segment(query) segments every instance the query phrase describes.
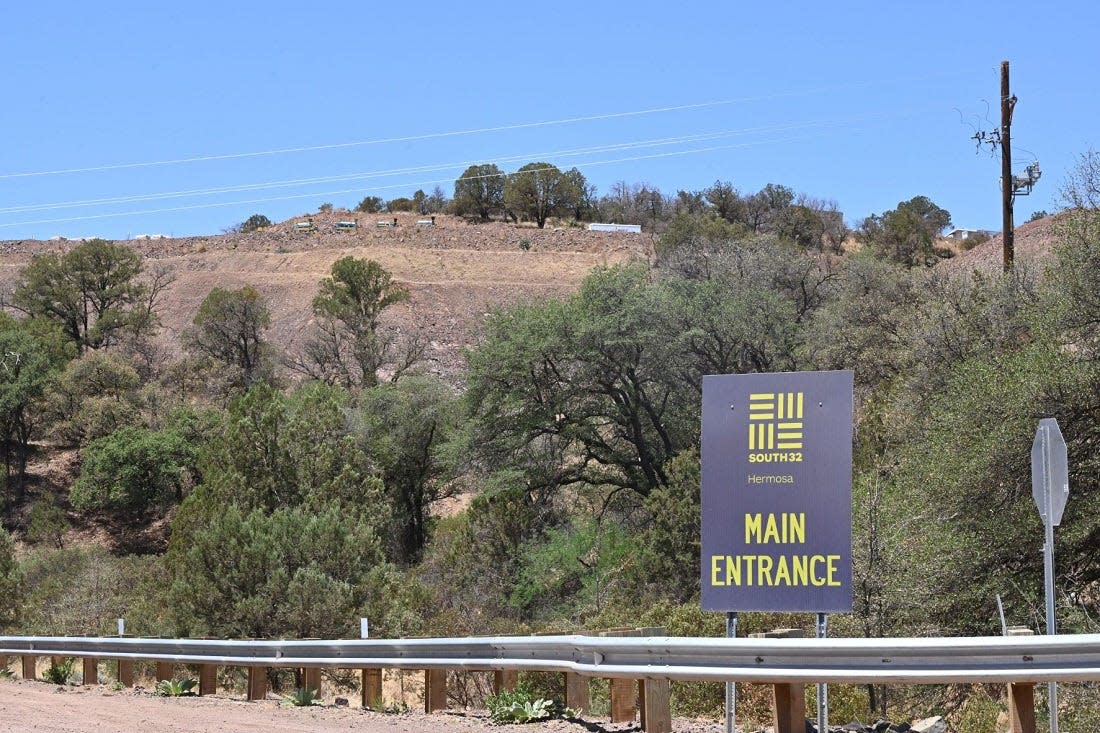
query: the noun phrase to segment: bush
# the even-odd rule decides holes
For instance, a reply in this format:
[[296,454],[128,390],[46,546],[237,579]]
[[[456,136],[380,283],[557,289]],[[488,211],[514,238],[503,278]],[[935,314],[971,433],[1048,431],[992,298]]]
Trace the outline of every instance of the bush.
[[307,707],[312,705],[319,697],[319,690],[310,690],[303,688],[298,688],[284,700],[290,705],[300,707]]
[[72,676],[74,663],[73,658],[66,658],[60,663],[51,663],[50,667],[44,672],[43,680],[58,685],[66,685]]
[[89,444],[82,453],[83,464],[81,476],[73,486],[71,497],[73,506],[79,510],[102,509],[131,512],[143,512],[153,507],[169,505],[182,500],[186,471],[195,465],[198,450],[174,430],[154,431],[141,428],[125,427]]
[[254,214],[240,224],[237,228],[242,233],[250,233],[271,226],[272,222],[269,218],[261,214]]
[[193,690],[198,684],[196,680],[192,679],[175,679],[171,680],[162,680],[156,683],[155,691],[157,695],[170,697],[191,696],[195,694]]
[[520,682],[513,690],[506,690],[497,695],[487,696],[485,703],[493,722],[502,724],[513,723],[526,723],[558,717],[575,715],[574,711],[564,708],[557,703],[545,698],[535,699],[531,690],[524,682]]

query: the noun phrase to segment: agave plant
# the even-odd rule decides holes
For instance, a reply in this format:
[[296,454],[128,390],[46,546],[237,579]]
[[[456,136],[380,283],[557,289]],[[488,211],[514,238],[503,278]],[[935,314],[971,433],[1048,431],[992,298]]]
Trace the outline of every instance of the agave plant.
[[164,680],[157,682],[155,689],[157,695],[172,697],[187,696],[194,695],[193,689],[198,684],[196,680],[192,679],[174,679],[170,680]]
[[319,697],[319,690],[311,690],[304,688],[299,688],[286,698],[286,702],[291,705],[300,707],[311,706]]

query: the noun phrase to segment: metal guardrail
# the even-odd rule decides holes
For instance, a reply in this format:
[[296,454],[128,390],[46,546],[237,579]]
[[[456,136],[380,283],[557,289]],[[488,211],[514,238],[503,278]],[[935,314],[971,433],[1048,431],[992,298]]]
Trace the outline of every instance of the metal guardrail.
[[234,666],[558,671],[605,678],[736,681],[775,683],[912,683],[1081,681],[1100,680],[1100,635],[999,637],[848,639],[733,639],[690,637],[601,637],[571,635],[536,637],[487,637],[383,640],[219,640],[98,637],[0,637],[0,655],[88,657]]

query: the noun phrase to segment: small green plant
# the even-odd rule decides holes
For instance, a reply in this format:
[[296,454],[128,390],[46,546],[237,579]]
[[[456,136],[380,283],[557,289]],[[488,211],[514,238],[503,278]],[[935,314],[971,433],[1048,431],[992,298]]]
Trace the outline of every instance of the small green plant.
[[109,688],[111,691],[118,692],[124,690],[125,686],[121,682],[116,680],[110,684]]
[[13,671],[7,668],[2,668],[4,669],[0,669],[0,679],[12,679],[16,676]]
[[74,659],[70,658],[65,658],[60,664],[56,663],[51,663],[50,667],[44,672],[44,680],[53,684],[62,685],[66,685],[73,674]]
[[189,679],[183,679],[162,680],[156,683],[155,691],[157,695],[170,697],[191,696],[195,694],[193,690],[198,684],[196,680],[188,678]]
[[512,690],[506,690],[497,695],[488,696],[485,702],[492,721],[499,724],[514,723],[526,723],[560,717],[577,717],[577,711],[562,707],[554,701],[543,698],[533,699],[533,693],[527,683],[521,682]]
[[298,688],[290,695],[285,700],[287,704],[298,707],[307,707],[312,705],[319,699],[319,690],[309,690],[305,688]]
[[520,239],[518,245],[521,250],[525,251],[529,251],[531,247],[531,243],[529,238],[524,237]]

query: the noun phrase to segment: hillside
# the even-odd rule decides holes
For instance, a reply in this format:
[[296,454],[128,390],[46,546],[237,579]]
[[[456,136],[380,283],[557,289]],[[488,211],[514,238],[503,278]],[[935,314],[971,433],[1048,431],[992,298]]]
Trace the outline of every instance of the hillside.
[[[461,350],[475,339],[479,322],[492,308],[534,298],[562,295],[572,291],[593,267],[650,255],[653,241],[651,235],[593,232],[580,228],[538,228],[497,222],[475,225],[453,216],[435,216],[435,226],[417,226],[415,214],[397,214],[397,227],[376,227],[376,221],[393,221],[394,214],[363,215],[340,212],[303,215],[256,232],[199,237],[133,240],[126,243],[144,256],[147,270],[167,267],[175,277],[161,299],[158,310],[163,326],[160,341],[169,354],[179,354],[179,334],[189,326],[201,302],[213,287],[236,288],[251,284],[265,296],[274,320],[267,337],[282,349],[292,350],[304,338],[312,319],[310,304],[335,259],[348,255],[376,260],[411,291],[410,301],[386,311],[387,326],[404,331],[421,328],[430,344],[427,354],[429,371],[453,378],[462,366]],[[11,294],[19,271],[35,253],[66,251],[75,241],[0,241],[0,293]],[[335,232],[336,220],[358,219],[359,228],[351,232]],[[294,232],[293,223],[309,219],[316,225],[313,232]]]

